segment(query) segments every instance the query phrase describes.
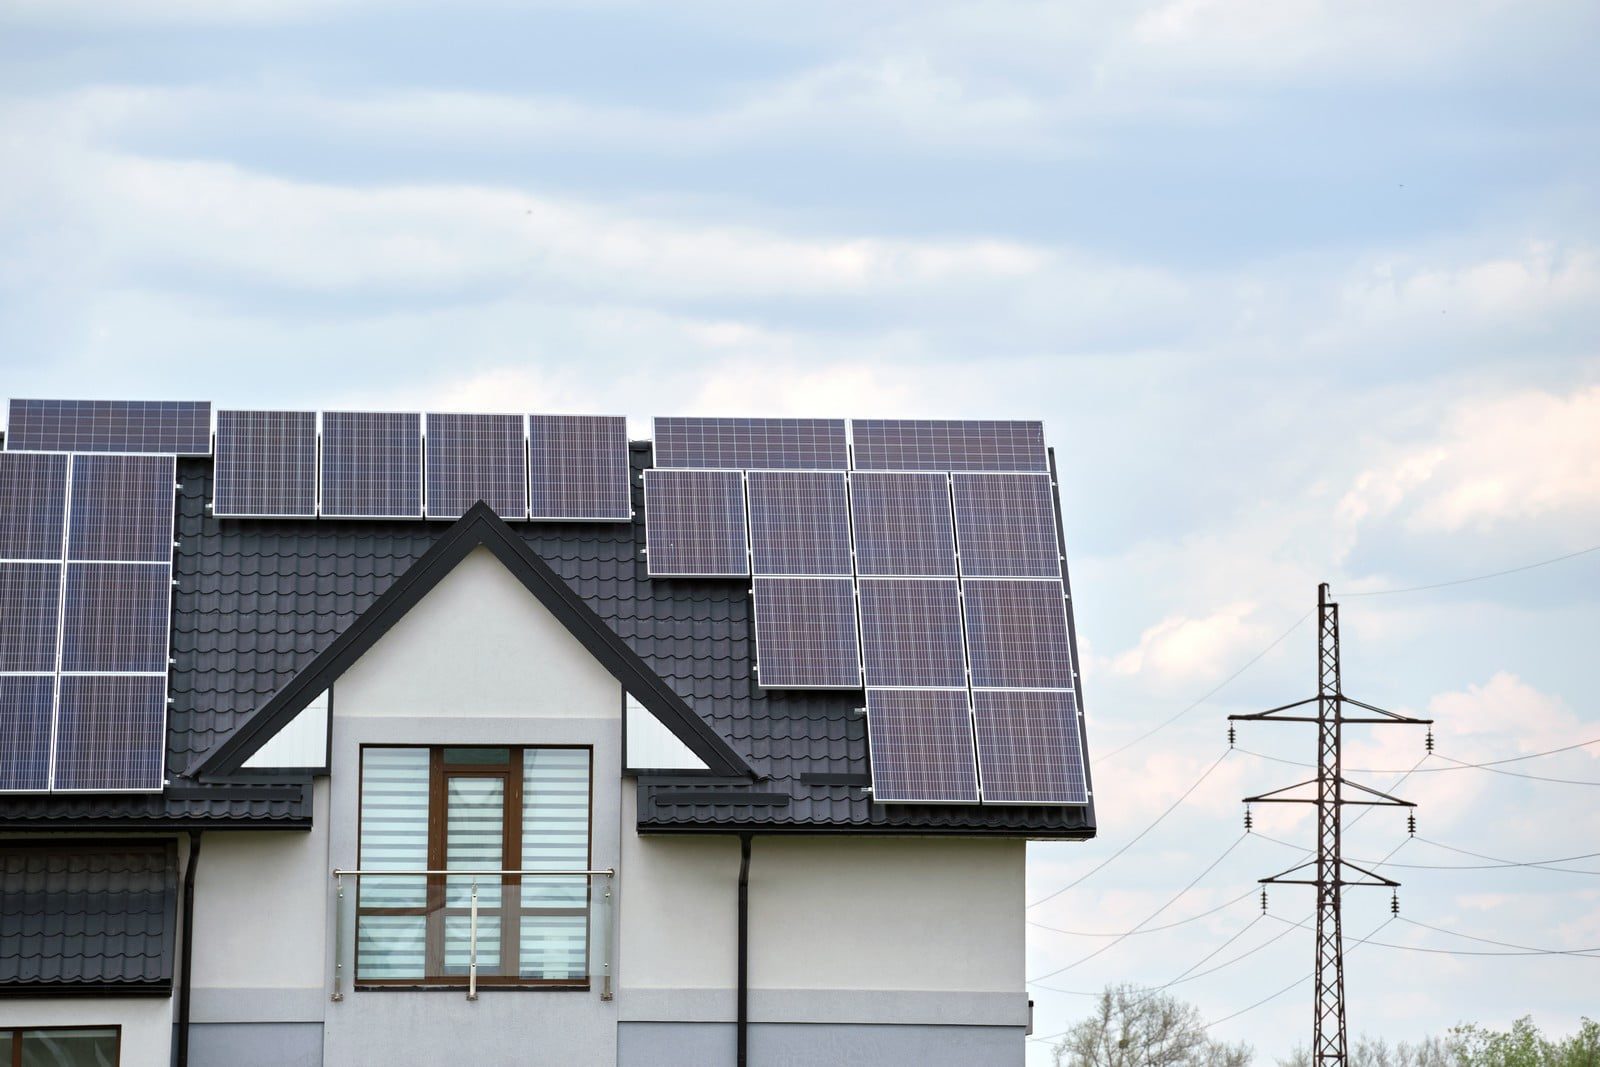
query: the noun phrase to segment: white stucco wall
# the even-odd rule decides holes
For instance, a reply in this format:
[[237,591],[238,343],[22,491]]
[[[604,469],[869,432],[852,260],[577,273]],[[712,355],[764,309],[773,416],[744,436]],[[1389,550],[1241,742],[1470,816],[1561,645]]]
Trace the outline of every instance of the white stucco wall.
[[170,1067],[173,997],[130,997],[16,998],[0,999],[0,1027],[91,1027],[118,1026],[122,1027],[120,1067]]
[[[356,868],[359,751],[368,744],[586,745],[593,748],[592,864],[596,869],[618,866],[622,687],[492,554],[480,548],[472,553],[333,685],[333,736],[329,816],[329,867]],[[476,1003],[467,1001],[462,991],[352,990],[354,930],[347,916],[339,943],[347,974],[343,1001],[326,1006],[323,1062],[348,1066],[435,1062],[543,1064],[612,1063],[616,1056],[616,1002],[601,1000],[599,979],[589,991],[484,990]],[[591,954],[606,945],[602,908],[603,881],[597,879],[592,901]]]
[[516,719],[620,716],[620,685],[489,551],[480,547],[474,551],[336,682],[332,698],[334,718],[379,717],[512,717]]
[[331,890],[327,847],[330,782],[322,778],[315,783],[312,831],[205,833],[197,869],[194,915],[196,944],[203,947],[195,956],[191,1012],[196,1023],[321,1021],[326,995],[324,918]]

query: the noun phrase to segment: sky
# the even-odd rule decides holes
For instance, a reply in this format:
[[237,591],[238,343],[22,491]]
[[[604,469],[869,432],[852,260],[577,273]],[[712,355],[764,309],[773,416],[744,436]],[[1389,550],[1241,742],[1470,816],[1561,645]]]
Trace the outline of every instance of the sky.
[[[1316,681],[1311,619],[1319,580],[1343,602],[1345,691],[1395,711],[1436,717],[1437,752],[1399,791],[1418,803],[1419,837],[1394,854],[1403,916],[1347,963],[1351,1030],[1399,1039],[1528,1014],[1554,1032],[1595,1011],[1600,961],[1572,956],[1467,956],[1431,950],[1508,951],[1409,923],[1540,949],[1600,947],[1600,880],[1597,860],[1500,869],[1430,841],[1508,861],[1570,857],[1600,849],[1600,744],[1501,767],[1561,783],[1448,766],[1529,754],[1600,737],[1592,647],[1600,626],[1600,552],[1489,580],[1412,593],[1358,596],[1511,569],[1600,545],[1600,135],[1600,9],[1585,3],[1172,0],[1120,3],[560,2],[301,0],[0,0],[0,391],[7,395],[211,399],[219,405],[621,412],[641,437],[657,413],[1042,418],[1058,459],[1101,836],[1091,844],[1031,844],[1028,900],[1054,893],[1124,847],[1226,751],[1225,716],[1310,696]],[[1309,889],[1278,887],[1261,919],[1253,881],[1296,863],[1311,834],[1303,807],[1256,807],[1256,835],[1242,841],[1240,797],[1294,782],[1301,769],[1235,750],[1140,842],[1076,886],[1028,909],[1030,979],[1106,950],[1044,981],[1081,994],[1121,980],[1159,986],[1225,944],[1198,972],[1262,945],[1244,961],[1171,988],[1218,1021],[1311,972]],[[1308,1037],[1308,983],[1212,1029],[1272,1059]],[[1425,755],[1421,728],[1350,727],[1347,766],[1405,770]],[[1407,837],[1402,814],[1379,808],[1346,833],[1348,856],[1377,861]],[[1240,749],[1306,762],[1315,752],[1308,727],[1246,724]],[[1092,998],[1034,986],[1038,1035],[1059,1033],[1087,1012]],[[1363,937],[1388,916],[1387,893],[1350,890],[1346,934]],[[1214,913],[1125,941],[1079,934],[1128,931],[1233,845],[1233,850],[1148,925]],[[1214,689],[1271,645],[1249,669],[1160,732],[1114,753]],[[1400,774],[1351,775],[1385,790]]]

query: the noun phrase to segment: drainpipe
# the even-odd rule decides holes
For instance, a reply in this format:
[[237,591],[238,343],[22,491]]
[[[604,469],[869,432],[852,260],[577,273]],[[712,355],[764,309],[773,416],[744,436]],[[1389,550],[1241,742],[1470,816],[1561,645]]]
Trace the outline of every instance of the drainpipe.
[[740,837],[741,862],[738,884],[738,935],[737,958],[736,1059],[738,1067],[747,1067],[748,1043],[748,881],[753,835],[744,832]]
[[180,983],[177,1010],[177,1029],[174,1067],[188,1067],[190,1016],[195,875],[201,848],[201,832],[192,830],[189,834],[190,845],[184,879],[182,927],[182,955]]

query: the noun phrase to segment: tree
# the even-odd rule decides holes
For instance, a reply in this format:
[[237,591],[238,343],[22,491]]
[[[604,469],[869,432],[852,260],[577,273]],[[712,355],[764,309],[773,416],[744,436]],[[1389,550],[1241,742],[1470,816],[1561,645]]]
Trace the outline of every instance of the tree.
[[1168,994],[1125,984],[1109,987],[1101,994],[1094,1015],[1073,1027],[1054,1048],[1054,1067],[1249,1067],[1253,1050],[1246,1044],[1231,1045],[1209,1038],[1198,1009]]
[[1553,1041],[1545,1037],[1528,1015],[1514,1021],[1510,1031],[1493,1031],[1471,1024],[1454,1027],[1450,1033],[1450,1048],[1459,1067],[1600,1067],[1600,1023],[1584,1017],[1577,1033],[1568,1038]]
[[[1363,1036],[1356,1039],[1349,1051],[1348,1061],[1349,1067],[1457,1067],[1457,1062],[1445,1041],[1436,1037],[1426,1038],[1415,1044],[1404,1042],[1391,1046],[1384,1039]],[[1278,1067],[1310,1067],[1310,1054],[1303,1045],[1293,1051],[1290,1056],[1277,1061]]]

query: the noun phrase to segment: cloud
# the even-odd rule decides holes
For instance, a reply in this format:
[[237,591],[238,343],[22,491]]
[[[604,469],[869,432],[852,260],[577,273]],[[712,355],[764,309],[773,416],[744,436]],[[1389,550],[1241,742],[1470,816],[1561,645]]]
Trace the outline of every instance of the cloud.
[[1435,438],[1391,454],[1382,464],[1363,470],[1339,505],[1343,517],[1356,524],[1396,515],[1408,530],[1419,533],[1452,533],[1468,527],[1483,530],[1536,520],[1590,541],[1600,521],[1600,387],[1589,386],[1564,394],[1533,390],[1473,399],[1450,411]]
[[[1469,685],[1465,690],[1438,694],[1429,701],[1429,713],[1439,721],[1436,730],[1443,738],[1458,737],[1463,740],[1462,750],[1483,754],[1544,751],[1591,739],[1595,726],[1586,723],[1558,696],[1542,692],[1510,672],[1498,671],[1486,683]],[[1578,750],[1599,761],[1600,751],[1593,748]],[[1483,758],[1503,758],[1493,754]]]
[[1266,642],[1267,632],[1260,624],[1250,621],[1256,610],[1255,604],[1243,602],[1227,605],[1204,617],[1169,616],[1142,632],[1137,646],[1112,657],[1109,664],[1111,670],[1121,675],[1142,675],[1159,684],[1203,682],[1219,678],[1232,669],[1234,662],[1247,656],[1250,649]]

